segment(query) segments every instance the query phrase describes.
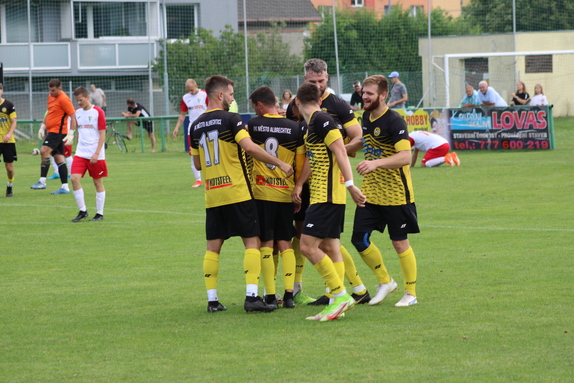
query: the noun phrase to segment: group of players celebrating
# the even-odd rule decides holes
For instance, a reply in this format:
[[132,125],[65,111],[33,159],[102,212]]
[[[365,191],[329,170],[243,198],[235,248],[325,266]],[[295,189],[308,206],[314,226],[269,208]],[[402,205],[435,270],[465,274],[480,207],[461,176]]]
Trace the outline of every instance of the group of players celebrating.
[[[207,247],[204,258],[203,268],[208,300],[207,311],[211,313],[227,310],[217,297],[217,289],[220,251],[225,240],[233,236],[240,236],[245,244],[244,267],[246,282],[245,311],[269,312],[278,308],[275,285],[276,261],[274,250],[281,256],[285,290],[281,305],[291,309],[297,304],[327,305],[322,311],[307,320],[328,321],[340,318],[358,303],[378,304],[397,288],[397,284],[386,271],[380,250],[369,239],[374,229],[383,232],[386,228],[398,256],[403,276],[405,293],[395,306],[406,307],[416,304],[416,259],[408,240],[408,233],[419,233],[410,172],[411,150],[406,122],[400,115],[386,106],[389,89],[387,79],[381,75],[369,76],[363,83],[364,116],[362,128],[347,103],[328,91],[327,63],[317,58],[305,62],[305,83],[301,85],[287,111],[287,118],[279,115],[274,93],[267,85],[256,89],[249,98],[257,116],[249,121],[247,131],[240,115],[228,111],[233,100],[234,82],[222,76],[211,76],[204,84],[210,106],[190,125],[189,134],[194,166],[203,173],[205,191]],[[352,256],[339,242],[345,219],[346,190],[350,194],[356,206],[351,242],[377,278],[378,284],[376,293],[372,298],[357,272]],[[326,294],[315,301],[303,292],[302,275],[306,258],[324,280]],[[355,185],[349,158],[363,148],[365,158],[355,169],[363,178],[361,190]],[[258,296],[258,282],[261,274],[265,285],[265,298]],[[345,276],[353,288],[350,294],[344,286]]]

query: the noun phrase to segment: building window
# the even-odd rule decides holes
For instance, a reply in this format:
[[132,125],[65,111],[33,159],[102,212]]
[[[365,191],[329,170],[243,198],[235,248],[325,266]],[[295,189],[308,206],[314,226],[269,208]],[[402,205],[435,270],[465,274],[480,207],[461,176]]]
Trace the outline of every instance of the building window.
[[99,3],[87,2],[74,2],[74,11],[75,37],[79,39],[86,38],[115,37],[122,36],[147,36],[147,24],[146,20],[147,14],[146,8],[147,4],[130,2],[112,3],[103,2]]
[[553,59],[552,55],[526,55],[525,58],[525,73],[553,73]]
[[[9,2],[6,4],[0,4],[0,30],[4,30],[5,32],[1,37],[0,43],[28,43],[28,12],[26,2]],[[31,33],[30,42],[40,42],[38,27],[39,23],[39,5],[33,2],[30,6],[30,17],[31,23],[30,27]]]
[[351,0],[351,6],[354,7],[364,7],[364,0]]
[[318,6],[318,10],[322,17],[324,18],[332,15],[332,6]]
[[166,16],[167,38],[170,39],[186,39],[194,32],[197,27],[196,22],[197,17],[196,12],[197,10],[195,5],[172,5],[166,4]]
[[417,5],[415,6],[411,6],[410,9],[410,16],[415,17],[418,15],[424,15],[424,7],[421,5]]

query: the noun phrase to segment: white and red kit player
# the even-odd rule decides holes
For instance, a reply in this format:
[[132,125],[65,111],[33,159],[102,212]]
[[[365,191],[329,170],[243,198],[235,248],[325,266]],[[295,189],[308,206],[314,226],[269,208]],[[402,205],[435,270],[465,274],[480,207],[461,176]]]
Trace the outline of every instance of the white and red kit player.
[[88,217],[81,181],[87,170],[93,179],[94,184],[96,191],[96,214],[90,221],[102,221],[106,195],[103,183],[103,178],[108,176],[107,167],[105,157],[105,148],[106,120],[104,111],[100,108],[91,104],[88,90],[83,87],[78,87],[74,92],[74,97],[80,108],[76,110],[76,116],[78,135],[78,141],[74,158],[72,165],[72,177],[73,193],[77,204],[79,208],[78,216],[71,221],[76,222]]
[[452,166],[459,166],[460,162],[456,153],[454,152],[449,154],[450,146],[447,140],[438,135],[424,131],[414,131],[409,134],[409,140],[414,151],[412,156],[411,167],[415,166],[419,151],[426,152],[426,153],[421,162],[421,167],[432,167],[439,166],[446,162],[447,162]]
[[[194,121],[204,112],[207,110],[208,98],[206,92],[198,87],[194,79],[188,79],[186,82],[186,87],[187,93],[182,98],[180,105],[180,114],[177,122],[172,134],[174,138],[177,138],[179,129],[185,118],[186,114],[188,114],[189,120],[189,125],[186,127],[189,141],[190,134],[189,129]],[[191,167],[196,181],[192,187],[198,187],[202,185],[201,175],[200,171],[195,168],[193,157],[191,157]],[[189,142],[188,145],[190,147]]]

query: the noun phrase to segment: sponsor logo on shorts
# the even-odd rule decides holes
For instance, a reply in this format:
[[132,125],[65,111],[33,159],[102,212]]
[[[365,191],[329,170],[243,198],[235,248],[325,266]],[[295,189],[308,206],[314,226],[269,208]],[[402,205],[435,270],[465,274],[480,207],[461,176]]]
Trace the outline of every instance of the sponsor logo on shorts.
[[306,227],[311,228],[315,225],[312,223],[308,223],[306,226]]

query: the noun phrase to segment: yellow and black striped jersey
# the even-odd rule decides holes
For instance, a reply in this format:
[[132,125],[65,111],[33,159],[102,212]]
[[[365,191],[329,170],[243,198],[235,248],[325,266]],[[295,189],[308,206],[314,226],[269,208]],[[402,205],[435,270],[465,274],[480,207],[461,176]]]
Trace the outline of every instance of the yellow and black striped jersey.
[[249,135],[239,114],[227,112],[220,109],[214,109],[202,113],[192,124],[190,129],[191,137],[191,153],[195,156],[199,155],[202,168],[205,188],[205,198],[206,208],[211,208],[246,201],[253,198],[250,183],[245,152],[238,143]]
[[[13,119],[17,118],[16,110],[12,102],[5,99],[0,105],[0,138],[1,138],[8,134],[11,128],[12,120]],[[11,137],[7,143],[16,143],[15,138],[13,133]]]
[[[296,154],[305,154],[305,148],[302,131],[300,124],[279,115],[267,114],[249,119],[248,128],[252,141],[262,147],[266,152],[295,167],[295,160]],[[285,179],[281,171],[276,170],[276,166],[264,163],[254,159],[254,163],[252,175],[252,184],[254,199],[286,203],[291,203],[291,193],[294,187],[294,176]]]
[[[365,160],[373,160],[390,157],[400,151],[411,150],[406,122],[396,111],[387,108],[383,115],[371,121],[371,113],[366,111],[363,116],[363,144]],[[414,202],[414,197],[409,164],[400,168],[394,169],[378,168],[364,176],[362,184],[362,192],[367,198],[368,203],[384,206],[398,206]]]
[[346,204],[346,188],[344,183],[344,179],[334,154],[328,147],[338,139],[342,139],[341,131],[332,117],[326,113],[321,111],[317,111],[311,116],[305,138],[306,149],[311,169],[311,175],[308,182],[310,187],[310,204],[323,203]]
[[[334,94],[327,92],[322,98],[320,109],[328,114],[334,119],[338,126],[345,141],[348,142],[347,134],[345,129],[359,123],[353,111],[346,101]],[[293,112],[293,106],[295,99],[287,106],[286,117],[293,120],[297,120]]]

